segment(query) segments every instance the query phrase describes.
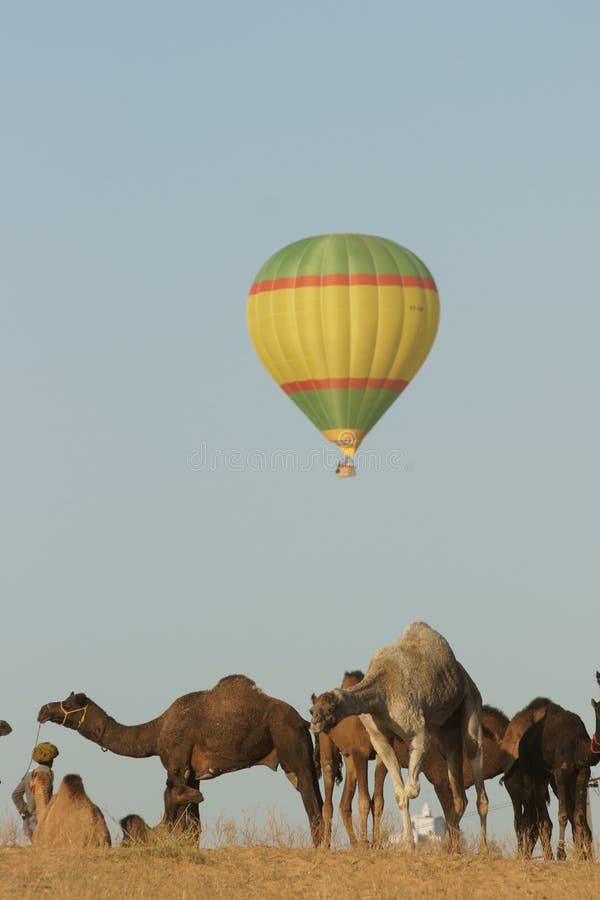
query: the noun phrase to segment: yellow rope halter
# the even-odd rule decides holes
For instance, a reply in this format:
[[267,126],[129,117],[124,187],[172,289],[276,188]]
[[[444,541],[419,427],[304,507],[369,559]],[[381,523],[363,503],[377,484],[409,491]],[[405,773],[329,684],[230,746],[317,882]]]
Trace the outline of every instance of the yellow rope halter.
[[64,726],[66,722],[68,717],[73,714],[78,712],[82,712],[82,715],[76,727],[79,729],[84,722],[89,704],[86,703],[85,706],[78,708],[70,710],[65,710],[62,701],[60,704],[60,710],[64,716],[63,720],[61,724]]

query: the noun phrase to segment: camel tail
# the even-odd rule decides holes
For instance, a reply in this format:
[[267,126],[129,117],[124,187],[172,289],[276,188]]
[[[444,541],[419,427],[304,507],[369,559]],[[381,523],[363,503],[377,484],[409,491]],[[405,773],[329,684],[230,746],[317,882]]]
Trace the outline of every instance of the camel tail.
[[506,779],[510,778],[515,772],[518,766],[519,761],[517,757],[512,763],[508,770],[504,774],[500,779],[498,783],[504,787]]
[[318,735],[314,735],[313,738],[314,742],[313,753],[313,761],[317,777],[319,779],[321,778],[322,774],[320,747],[319,739]]
[[335,768],[334,773],[335,783],[339,785],[343,780],[343,758],[341,752],[338,748],[335,748],[334,761]]

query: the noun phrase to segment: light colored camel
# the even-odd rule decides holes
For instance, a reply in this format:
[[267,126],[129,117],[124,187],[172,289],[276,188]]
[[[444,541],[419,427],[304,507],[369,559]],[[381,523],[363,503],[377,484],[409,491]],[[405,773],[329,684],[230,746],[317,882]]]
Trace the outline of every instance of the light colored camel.
[[70,774],[65,776],[56,794],[51,796],[51,773],[45,769],[34,770],[31,782],[31,789],[36,802],[37,825],[33,833],[32,842],[35,847],[73,848],[82,849],[86,848],[111,847],[111,841],[104,817],[99,808],[87,797],[80,775]]
[[[477,793],[477,804],[480,820],[480,849],[486,849],[486,823],[488,804],[483,777],[482,701],[477,687],[455,656],[448,642],[426,623],[418,622],[408,626],[395,644],[375,651],[364,679],[357,685],[348,689],[335,689],[316,698],[311,710],[311,728],[315,734],[329,730],[349,715],[359,715],[369,735],[374,748],[392,778],[395,799],[402,815],[405,843],[414,848],[408,801],[418,796],[420,770],[433,733],[446,760],[449,781],[457,824],[462,817],[467,803],[463,779],[463,748],[470,762]],[[409,744],[408,777],[405,785],[393,745],[394,734]]]

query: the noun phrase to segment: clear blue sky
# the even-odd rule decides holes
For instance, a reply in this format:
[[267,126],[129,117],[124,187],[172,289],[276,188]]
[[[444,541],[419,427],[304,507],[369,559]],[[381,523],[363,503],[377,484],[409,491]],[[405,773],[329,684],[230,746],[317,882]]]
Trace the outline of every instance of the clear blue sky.
[[[596,633],[600,429],[598,423],[597,299],[599,8],[594,2],[320,2],[61,2],[0,5],[0,172],[2,471],[3,716],[15,729],[0,745],[0,812],[10,812],[10,791],[27,766],[41,703],[84,690],[123,723],[151,719],[183,692],[211,687],[222,675],[241,671],[307,715],[310,692],[338,685],[345,668],[366,667],[374,649],[394,641],[408,622],[423,618],[447,636],[488,701],[511,715],[541,692],[579,713],[590,728],[600,655]],[[306,456],[325,447],[322,437],[270,380],[253,353],[244,322],[247,289],[265,258],[293,239],[329,231],[357,231],[388,236],[422,256],[439,284],[442,311],[437,343],[420,374],[363,445],[383,460],[392,449],[403,461],[344,482],[334,478],[331,458],[300,472],[255,464],[279,450]],[[60,745],[57,773],[80,771],[92,797],[116,818],[136,810],[153,822],[160,818],[164,774],[159,762],[120,759],[50,724],[40,735]],[[283,776],[260,769],[206,783],[204,818],[275,805],[292,821],[304,822],[300,801]],[[493,833],[509,834],[512,817],[503,809],[489,817]],[[492,802],[506,802],[504,790],[491,787]],[[196,466],[201,450],[213,466]]]

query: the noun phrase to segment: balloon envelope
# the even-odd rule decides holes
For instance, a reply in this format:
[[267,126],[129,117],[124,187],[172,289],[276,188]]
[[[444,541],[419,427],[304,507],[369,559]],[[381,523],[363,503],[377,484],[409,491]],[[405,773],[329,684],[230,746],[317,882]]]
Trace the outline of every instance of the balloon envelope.
[[422,261],[409,250],[385,238],[356,234],[330,234],[298,240],[275,253],[260,269],[250,289],[247,304],[247,320],[251,340],[263,365],[283,390],[330,441],[334,441],[347,456],[352,456],[364,437],[406,387],[422,365],[434,341],[439,321],[439,297],[433,277]]

